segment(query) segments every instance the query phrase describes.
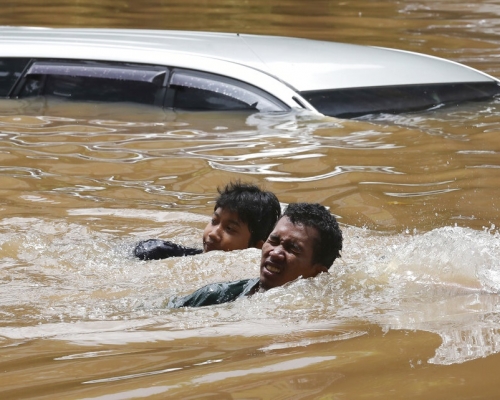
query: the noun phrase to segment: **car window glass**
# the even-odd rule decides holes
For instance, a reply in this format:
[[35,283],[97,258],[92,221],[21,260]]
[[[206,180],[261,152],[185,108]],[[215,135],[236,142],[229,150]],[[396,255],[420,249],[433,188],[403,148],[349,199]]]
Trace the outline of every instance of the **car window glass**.
[[265,92],[242,82],[216,75],[192,71],[175,71],[172,76],[169,87],[166,106],[177,109],[188,110],[244,110],[267,111],[282,111],[288,109],[282,103]]
[[148,70],[124,66],[84,64],[80,65],[75,65],[42,62],[33,64],[27,73],[24,85],[19,93],[19,97],[46,96],[78,101],[121,102],[129,102],[150,105],[162,105],[165,90],[163,86],[165,81],[166,69],[160,70],[153,68]]
[[20,77],[24,69],[29,61],[29,59],[25,58],[4,58],[0,60],[0,97],[7,97],[12,87]]
[[43,90],[43,95],[82,101],[84,100],[91,101],[122,102],[132,102],[144,104],[154,105],[157,86],[147,82],[130,81],[101,78],[70,76],[56,75],[52,75],[47,77]]

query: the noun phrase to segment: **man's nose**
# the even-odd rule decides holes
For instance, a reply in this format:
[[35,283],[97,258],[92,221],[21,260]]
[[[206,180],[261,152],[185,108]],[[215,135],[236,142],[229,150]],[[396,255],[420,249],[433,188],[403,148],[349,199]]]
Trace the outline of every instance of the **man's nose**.
[[273,247],[269,254],[270,254],[271,257],[283,257],[284,253],[284,250],[282,246],[280,245]]

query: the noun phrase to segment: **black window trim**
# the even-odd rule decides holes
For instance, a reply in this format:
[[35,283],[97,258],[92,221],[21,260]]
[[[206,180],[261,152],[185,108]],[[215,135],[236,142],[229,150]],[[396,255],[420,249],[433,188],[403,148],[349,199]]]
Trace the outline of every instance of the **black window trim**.
[[166,67],[161,68],[157,67],[141,67],[131,66],[109,65],[57,62],[35,61],[31,65],[25,74],[26,76],[35,75],[61,75],[76,76],[96,78],[104,78],[122,80],[127,80],[154,83],[158,82],[159,78],[163,78],[160,86],[164,86],[165,78],[168,71]]

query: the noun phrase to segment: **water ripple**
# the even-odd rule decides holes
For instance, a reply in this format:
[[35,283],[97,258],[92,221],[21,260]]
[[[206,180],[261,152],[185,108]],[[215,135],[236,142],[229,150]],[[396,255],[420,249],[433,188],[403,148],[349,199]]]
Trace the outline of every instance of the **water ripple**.
[[387,166],[337,166],[334,170],[328,173],[319,175],[300,178],[298,177],[271,177],[265,178],[270,181],[283,182],[307,182],[320,180],[330,178],[342,174],[354,172],[371,172],[375,173],[396,174],[404,174],[401,172],[393,171],[393,167]]

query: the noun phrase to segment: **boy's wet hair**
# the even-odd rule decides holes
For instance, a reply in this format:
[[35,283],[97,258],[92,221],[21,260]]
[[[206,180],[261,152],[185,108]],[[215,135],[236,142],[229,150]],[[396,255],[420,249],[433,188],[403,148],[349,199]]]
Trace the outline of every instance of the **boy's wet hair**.
[[320,239],[315,241],[313,252],[313,263],[319,263],[327,268],[331,266],[337,257],[341,257],[342,243],[343,239],[341,230],[335,217],[323,206],[317,203],[290,203],[284,212],[283,217],[287,216],[294,225],[299,224],[317,229]]
[[249,245],[249,247],[255,247],[258,241],[262,240],[266,241],[268,237],[281,215],[281,206],[276,196],[271,192],[261,190],[258,186],[251,184],[237,181],[227,184],[223,189],[217,188],[219,195],[215,202],[214,212],[218,207],[237,213],[240,220],[247,225],[251,235]]

